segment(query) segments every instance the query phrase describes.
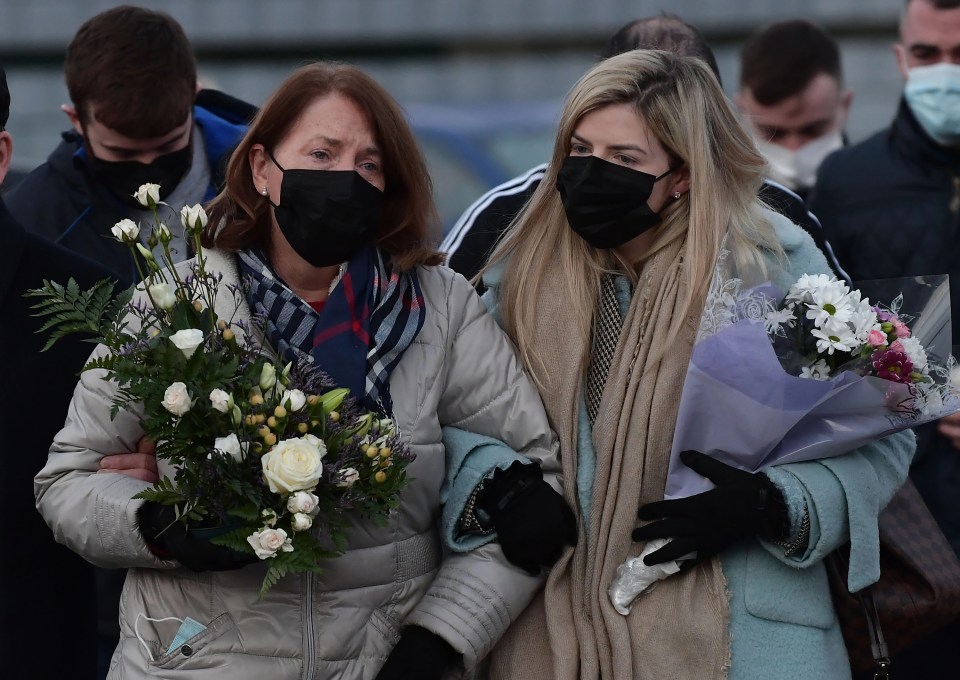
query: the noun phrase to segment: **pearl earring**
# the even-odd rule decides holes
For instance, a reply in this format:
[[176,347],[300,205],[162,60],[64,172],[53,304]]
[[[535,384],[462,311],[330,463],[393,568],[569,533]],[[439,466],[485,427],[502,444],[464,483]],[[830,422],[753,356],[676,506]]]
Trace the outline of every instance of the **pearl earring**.
[[268,193],[268,188],[269,187],[265,186],[264,187],[261,192],[261,193],[263,196],[267,196],[269,192]]
[[681,197],[681,193],[678,191],[673,194],[673,198],[675,199],[679,199]]

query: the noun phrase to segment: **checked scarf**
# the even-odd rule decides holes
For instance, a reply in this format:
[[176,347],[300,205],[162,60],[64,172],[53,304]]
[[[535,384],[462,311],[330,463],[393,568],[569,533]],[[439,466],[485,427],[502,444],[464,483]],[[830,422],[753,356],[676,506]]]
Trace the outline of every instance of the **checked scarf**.
[[347,264],[319,314],[292,291],[275,273],[262,252],[251,250],[242,251],[238,254],[243,274],[249,283],[246,287],[247,302],[255,314],[265,317],[267,338],[282,357],[293,362],[308,361],[320,367],[338,386],[346,388],[368,408],[386,415],[393,411],[388,385],[390,373],[423,326],[426,314],[422,291],[415,271],[400,273],[392,270],[388,259],[375,247],[361,249]]

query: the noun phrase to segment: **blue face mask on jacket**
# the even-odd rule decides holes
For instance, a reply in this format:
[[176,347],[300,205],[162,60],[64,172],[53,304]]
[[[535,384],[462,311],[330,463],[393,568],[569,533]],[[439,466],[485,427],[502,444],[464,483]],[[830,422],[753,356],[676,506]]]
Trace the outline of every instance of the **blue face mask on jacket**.
[[928,66],[920,66],[909,69],[904,94],[907,104],[917,120],[930,137],[940,144],[946,146],[960,146],[960,65],[949,63],[939,63]]

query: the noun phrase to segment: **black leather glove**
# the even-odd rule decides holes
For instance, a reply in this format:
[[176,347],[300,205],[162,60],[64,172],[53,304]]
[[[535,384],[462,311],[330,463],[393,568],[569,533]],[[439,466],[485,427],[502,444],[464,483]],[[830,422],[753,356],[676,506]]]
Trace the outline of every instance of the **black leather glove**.
[[374,680],[439,680],[447,669],[455,663],[460,655],[442,638],[430,631],[418,626],[408,626],[402,633],[399,641]]
[[184,524],[176,520],[175,507],[147,501],[137,510],[137,520],[139,528],[146,542],[162,557],[168,556],[194,571],[222,571],[238,569],[259,561],[255,555],[243,553],[223,546],[216,545],[205,539],[191,535]]
[[505,469],[497,469],[492,478],[485,481],[476,506],[488,515],[497,534],[505,556],[511,563],[533,575],[538,575],[542,566],[552,566],[559,558],[565,545],[575,545],[577,541],[577,527],[575,515],[562,496],[544,480],[539,464],[516,461]]
[[756,536],[775,541],[782,539],[788,533],[788,517],[785,502],[779,489],[763,473],[751,473],[734,468],[697,451],[684,451],[680,457],[685,465],[714,482],[716,488],[687,498],[650,503],[641,507],[638,514],[642,520],[660,519],[633,531],[633,541],[647,541],[657,538],[673,538],[670,543],[644,558],[644,564],[652,565],[678,559],[692,552],[697,554],[690,564],[710,559],[731,544],[744,538]]

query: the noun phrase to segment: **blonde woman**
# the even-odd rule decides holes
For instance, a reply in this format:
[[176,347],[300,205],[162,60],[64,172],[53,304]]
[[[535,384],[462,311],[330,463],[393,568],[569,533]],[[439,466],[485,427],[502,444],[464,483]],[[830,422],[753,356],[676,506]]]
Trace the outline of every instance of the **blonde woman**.
[[[516,224],[495,251],[484,275],[492,305],[538,384],[553,428],[559,435],[568,498],[577,513],[580,537],[552,569],[545,589],[495,648],[491,668],[493,678],[549,677],[558,680],[621,680],[677,678],[849,678],[847,657],[830,598],[822,558],[845,541],[852,543],[849,585],[860,589],[879,577],[876,515],[904,480],[915,443],[908,431],[832,459],[773,467],[763,475],[740,472],[696,455],[685,462],[715,482],[716,488],[685,501],[661,502],[680,396],[697,325],[723,241],[736,262],[763,268],[783,287],[802,273],[830,273],[826,262],[807,234],[756,201],[764,164],[708,68],[699,61],[659,51],[634,51],[605,60],[583,77],[568,96],[548,173]],[[691,567],[664,581],[636,601],[628,617],[617,613],[606,595],[617,566],[656,536],[679,538],[676,546],[697,552]],[[661,553],[650,556],[654,562],[678,557]]]

